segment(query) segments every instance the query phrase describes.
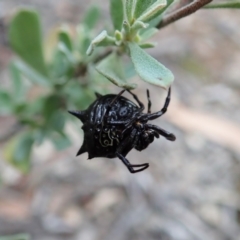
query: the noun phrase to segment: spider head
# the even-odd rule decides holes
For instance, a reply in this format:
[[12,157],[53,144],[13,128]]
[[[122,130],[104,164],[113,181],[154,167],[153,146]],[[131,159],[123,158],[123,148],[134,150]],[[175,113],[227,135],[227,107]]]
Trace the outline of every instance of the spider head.
[[148,122],[147,116],[149,115],[147,114],[143,114],[139,116],[138,115],[137,120],[134,125],[137,130],[136,139],[135,141],[136,143],[134,147],[136,150],[141,151],[147,148],[154,140],[154,138],[158,138],[161,136],[160,135],[171,141],[175,141],[176,137],[171,133],[167,132],[166,130],[162,129],[155,125],[150,124],[146,123]]
[[153,129],[149,128],[147,124],[137,123],[137,127],[138,131],[136,144],[135,147],[136,150],[141,151],[147,148],[149,144],[150,144],[154,141],[154,137],[159,138],[159,134],[155,131]]

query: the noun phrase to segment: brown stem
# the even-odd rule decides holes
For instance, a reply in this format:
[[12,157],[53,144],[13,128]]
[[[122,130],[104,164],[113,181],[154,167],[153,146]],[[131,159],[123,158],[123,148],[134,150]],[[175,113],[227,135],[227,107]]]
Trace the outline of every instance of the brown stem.
[[196,0],[179,0],[179,1],[175,3],[171,9],[171,12],[174,12],[179,9],[195,1]]
[[157,25],[157,28],[162,28],[176,21],[193,13],[207,4],[213,1],[214,0],[195,0],[195,1],[185,6],[184,6],[177,10],[172,13],[170,13],[164,17],[163,18],[161,22]]
[[108,50],[95,58],[93,62],[94,62],[95,65],[97,63],[112,53],[113,50],[112,49],[108,49]]
[[[74,75],[75,78],[82,76],[86,76],[85,75],[87,71],[87,64],[85,63],[80,63],[75,70]],[[112,53],[112,49],[107,49],[106,52],[104,52],[100,55],[96,57],[93,61],[94,64],[96,64],[100,61],[106,57],[110,54]]]

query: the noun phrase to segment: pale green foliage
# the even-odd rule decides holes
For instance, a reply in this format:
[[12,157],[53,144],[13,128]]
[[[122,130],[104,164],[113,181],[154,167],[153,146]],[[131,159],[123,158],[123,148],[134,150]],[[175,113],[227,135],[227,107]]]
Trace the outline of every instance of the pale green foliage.
[[121,58],[120,58],[115,54],[117,53],[113,53],[110,55],[100,62],[100,63],[96,68],[97,71],[108,79],[113,83],[119,86],[120,87],[128,89],[132,89],[136,87],[136,84],[133,84],[126,81],[126,77],[125,75],[123,63],[122,64]]
[[135,0],[125,0],[125,15],[130,26],[133,22],[133,18],[135,6]]
[[166,0],[158,0],[145,11],[139,16],[138,20],[146,22],[148,22],[158,16],[162,8],[163,9],[167,4]]
[[29,234],[17,234],[15,235],[1,236],[0,235],[0,240],[30,240],[30,238]]
[[157,1],[158,0],[149,0],[147,1],[136,1],[135,9],[134,14],[134,18],[136,19],[142,15],[146,10],[147,9]]
[[115,43],[115,38],[111,37],[108,35],[106,30],[103,31],[92,40],[90,45],[89,46],[89,47],[86,52],[88,56],[92,54],[95,47],[96,46],[107,46],[114,45]]
[[[24,131],[13,137],[7,146],[5,152],[6,159],[12,164],[25,173],[30,169],[31,164],[30,157],[33,144],[39,144],[46,139],[50,139],[57,149],[68,147],[71,143],[64,131],[65,122],[69,119],[66,109],[85,109],[94,98],[94,91],[106,92],[108,80],[120,87],[133,90],[137,85],[129,80],[136,74],[146,82],[166,89],[172,84],[174,77],[171,71],[145,52],[144,49],[154,47],[155,43],[149,42],[149,38],[158,32],[157,26],[172,4],[179,2],[175,0],[109,0],[113,30],[108,32],[104,30],[94,38],[94,30],[100,15],[98,7],[91,7],[83,17],[82,23],[77,26],[74,33],[65,25],[54,31],[44,47],[43,42],[40,21],[37,13],[33,10],[21,9],[13,16],[9,29],[9,41],[18,58],[11,63],[9,67],[11,82],[8,89],[0,88],[0,111],[2,115],[14,115],[20,125],[24,127]],[[229,0],[218,4],[209,4],[205,8],[240,8],[240,1]],[[33,98],[29,97],[33,85],[42,91]],[[15,236],[9,237],[0,237],[0,240],[16,240]],[[106,46],[111,53],[106,55]],[[23,240],[28,239],[23,236]]]
[[111,17],[114,28],[114,29],[119,30],[121,30],[122,26],[123,18],[124,18],[123,7],[123,1],[121,0],[110,0],[110,9]]
[[[71,36],[69,28],[65,25],[57,30],[47,43],[44,49],[39,16],[34,10],[20,9],[11,20],[9,31],[9,41],[13,49],[19,58],[11,63],[9,68],[12,81],[10,89],[0,89],[0,110],[3,115],[11,114],[15,115],[21,125],[26,126],[25,131],[12,139],[5,150],[5,157],[9,162],[25,173],[30,169],[31,163],[30,159],[32,147],[35,143],[39,144],[45,139],[50,139],[57,149],[68,147],[71,143],[64,131],[64,126],[67,119],[66,109],[82,109],[93,99],[94,91],[100,83],[96,84],[96,80],[105,78],[122,88],[133,89],[138,85],[130,82],[128,78],[136,73],[145,81],[165,88],[170,85],[173,78],[170,72],[140,48],[149,48],[155,45],[147,40],[157,32],[150,20],[159,14],[174,0],[157,0],[153,1],[145,0],[110,0],[110,10],[114,30],[110,35],[105,29],[94,38],[92,32],[99,18],[99,10],[95,7],[90,8],[83,17],[82,23],[77,26],[76,37]],[[94,62],[100,51],[99,46],[104,50],[104,46],[114,46],[116,50],[96,64]],[[30,101],[27,97],[32,85],[39,86],[45,90],[45,94],[41,95]],[[132,63],[121,60],[124,53],[130,55]],[[79,76],[83,76],[88,81],[86,86],[77,80]],[[99,74],[96,79],[96,72],[94,66]],[[133,67],[137,70],[134,73]],[[147,61],[142,61],[143,57]]]
[[160,84],[163,88],[167,89],[172,83],[174,79],[174,77],[170,70],[168,69],[157,61],[157,60],[153,58],[140,48],[137,44],[133,43],[129,43],[128,46],[129,46],[130,54],[133,63],[136,71],[139,76],[145,81],[152,84],[159,86]]
[[37,13],[33,11],[20,10],[17,14],[13,19],[10,25],[9,33],[9,37],[10,43],[13,49],[22,59],[26,63],[30,66],[36,71],[44,76],[48,76],[47,69],[44,59],[43,55],[42,42],[41,32],[39,20]]
[[[9,40],[12,48],[19,58],[11,63],[9,67],[12,82],[11,83],[9,89],[0,89],[0,111],[2,115],[14,114],[20,125],[25,126],[24,132],[12,138],[6,146],[4,153],[6,160],[24,173],[27,173],[31,165],[30,158],[33,144],[39,144],[45,139],[50,139],[57,149],[62,149],[68,147],[71,143],[64,131],[64,127],[66,120],[70,118],[65,110],[70,109],[81,109],[87,106],[94,98],[94,90],[97,88],[95,82],[90,81],[86,84],[82,84],[77,80],[79,71],[91,78],[93,68],[87,69],[87,62],[92,60],[86,56],[86,50],[90,42],[91,31],[94,27],[98,19],[99,13],[98,8],[94,7],[88,11],[84,17],[83,24],[77,27],[83,31],[78,31],[77,37],[73,38],[69,30],[66,26],[59,28],[50,39],[52,40],[48,42],[45,50],[42,43],[40,19],[37,13],[32,10],[19,10],[12,19],[9,30]],[[31,99],[27,99],[33,85],[45,92]]]
[[218,3],[212,3],[205,6],[204,8],[208,9],[221,8],[228,8],[239,9],[240,7],[240,1],[229,0],[229,1],[222,2]]
[[[150,48],[155,46],[155,44],[147,41],[147,40],[158,31],[153,27],[149,27],[149,21],[156,17],[163,12],[162,9],[171,4],[173,0],[168,1],[164,0],[122,0],[124,1],[119,1],[118,6],[116,1],[111,1],[111,11],[114,24],[113,25],[117,27],[113,36],[109,35],[106,31],[103,31],[93,39],[86,53],[91,56],[96,46],[117,46],[119,53],[131,53],[131,59],[137,71],[136,72],[144,81],[165,88],[169,87],[173,80],[174,79],[172,73],[166,68],[141,49],[142,48]],[[112,82],[120,87],[130,88],[134,85],[128,85],[126,80],[123,75],[115,74],[112,66],[118,66],[120,56],[114,57],[114,59],[112,54],[107,60],[103,59],[103,64],[99,64],[97,67],[98,72],[102,74]],[[150,70],[143,71],[147,68],[155,71],[152,74]],[[111,59],[111,64],[109,65],[108,59]],[[118,10],[114,9],[115,6],[119,7]],[[112,15],[118,12],[116,17]],[[129,50],[129,46],[137,46],[130,48]],[[146,59],[146,61],[142,61],[142,59]],[[142,69],[141,72],[137,70]],[[121,25],[121,32],[120,30]]]
[[26,132],[22,134],[13,139],[7,146],[5,149],[4,154],[5,152],[5,157],[10,164],[11,164],[20,170],[24,173],[27,173],[29,170],[31,165],[30,160],[31,149],[34,142],[34,136],[30,133],[32,132]]

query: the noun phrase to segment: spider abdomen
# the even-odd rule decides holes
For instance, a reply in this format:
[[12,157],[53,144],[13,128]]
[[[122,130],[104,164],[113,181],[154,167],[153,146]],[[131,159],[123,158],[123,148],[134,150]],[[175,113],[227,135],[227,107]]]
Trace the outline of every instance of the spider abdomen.
[[112,158],[116,157],[116,150],[123,139],[127,132],[122,135],[123,130],[125,129],[124,124],[133,114],[138,108],[135,104],[126,98],[121,96],[117,99],[109,109],[111,102],[118,96],[113,94],[109,94],[104,96],[99,96],[85,111],[79,112],[70,112],[79,118],[83,123],[82,128],[84,132],[84,139],[83,144],[80,149],[77,155],[79,155],[87,151],[89,155],[89,159],[96,157],[105,157]]
[[134,98],[137,102],[139,106],[121,95],[125,90],[121,91],[118,95],[110,94],[103,96],[96,94],[97,98],[85,111],[68,111],[81,120],[83,124],[82,128],[84,132],[84,140],[82,145],[77,154],[77,156],[85,152],[89,154],[89,159],[96,157],[103,157],[112,158],[117,157],[124,163],[131,173],[134,173],[145,170],[149,165],[148,163],[140,164],[130,164],[126,157],[127,154],[134,148],[139,151],[146,149],[160,134],[170,141],[175,141],[175,135],[164,130],[155,125],[148,124],[148,121],[158,118],[165,113],[169,104],[171,91],[170,88],[163,108],[159,111],[155,113],[151,113],[151,103],[149,93],[147,90],[148,104],[148,109],[147,113],[143,113],[144,107],[136,95],[129,91],[128,91]]

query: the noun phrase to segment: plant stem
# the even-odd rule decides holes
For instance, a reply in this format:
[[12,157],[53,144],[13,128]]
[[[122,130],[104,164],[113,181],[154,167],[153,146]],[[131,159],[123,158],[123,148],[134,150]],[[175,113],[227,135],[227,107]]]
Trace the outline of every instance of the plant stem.
[[164,17],[163,17],[161,22],[157,25],[157,28],[162,28],[176,21],[193,13],[207,4],[213,1],[214,0],[195,0],[195,1],[187,5],[180,8],[172,13],[170,13]]
[[171,10],[171,12],[174,12],[179,9],[195,1],[196,0],[178,0],[173,6]]
[[112,53],[113,50],[112,49],[108,49],[108,50],[95,58],[93,62],[95,63],[93,64],[97,64],[97,63],[105,58]]
[[227,2],[215,3],[211,4],[203,8],[207,9],[220,8],[226,8],[231,9],[229,8],[236,9],[240,8],[240,2],[238,1],[233,1],[229,2],[225,1]]

